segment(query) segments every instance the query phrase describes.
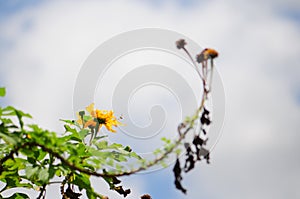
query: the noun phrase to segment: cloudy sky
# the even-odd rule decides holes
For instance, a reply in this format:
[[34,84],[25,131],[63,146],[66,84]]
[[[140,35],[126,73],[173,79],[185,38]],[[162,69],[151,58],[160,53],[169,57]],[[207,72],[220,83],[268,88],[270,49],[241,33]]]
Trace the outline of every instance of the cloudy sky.
[[[220,56],[216,62],[219,74],[222,78],[226,97],[226,115],[221,137],[213,151],[211,165],[200,164],[196,169],[186,176],[183,183],[188,189],[188,195],[184,196],[174,188],[171,168],[145,174],[136,175],[129,179],[124,179],[125,185],[133,187],[133,194],[127,198],[137,198],[144,193],[150,193],[154,199],[163,198],[183,198],[192,199],[199,198],[250,199],[254,198],[261,199],[300,198],[300,159],[297,153],[300,149],[298,144],[300,124],[300,44],[300,2],[295,0],[238,1],[232,0],[227,1],[165,0],[123,1],[119,0],[105,1],[0,1],[0,85],[7,88],[7,98],[1,100],[1,105],[11,104],[33,115],[35,121],[45,128],[62,131],[62,125],[58,118],[73,118],[73,92],[77,76],[87,57],[102,43],[114,36],[127,31],[151,27],[167,29],[178,32],[197,42],[201,47],[212,47],[218,49]],[[59,192],[53,186],[48,198],[58,197]],[[113,198],[122,198],[108,191],[103,190]],[[97,186],[100,191],[105,187],[101,181]]]

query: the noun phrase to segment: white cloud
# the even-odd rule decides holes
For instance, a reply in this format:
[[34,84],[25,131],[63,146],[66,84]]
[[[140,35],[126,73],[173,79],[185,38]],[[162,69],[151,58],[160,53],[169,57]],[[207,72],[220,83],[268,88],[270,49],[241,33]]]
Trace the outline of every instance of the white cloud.
[[[282,17],[277,11],[280,6],[299,8],[299,3],[292,0],[290,4],[283,1],[278,1],[270,6],[271,2],[252,2],[244,3],[213,1],[200,3],[183,10],[169,2],[162,7],[150,7],[142,2],[106,1],[51,1],[23,11],[1,22],[0,27],[0,39],[10,42],[10,46],[0,53],[0,67],[2,81],[8,89],[8,96],[11,103],[33,114],[37,122],[50,129],[62,130],[57,118],[72,117],[72,101],[73,87],[81,65],[92,50],[104,41],[121,32],[144,27],[159,27],[174,30],[185,34],[203,46],[212,46],[220,51],[220,56],[217,61],[217,66],[223,78],[226,95],[227,109],[227,116],[222,138],[212,154],[212,165],[202,166],[186,178],[186,183],[191,185],[187,198],[200,198],[199,188],[209,198],[290,198],[299,198],[299,167],[300,161],[297,157],[299,134],[299,105],[293,91],[299,90],[299,57],[300,49],[299,24]],[[143,185],[141,190],[148,190]],[[180,194],[176,198],[183,198]]]

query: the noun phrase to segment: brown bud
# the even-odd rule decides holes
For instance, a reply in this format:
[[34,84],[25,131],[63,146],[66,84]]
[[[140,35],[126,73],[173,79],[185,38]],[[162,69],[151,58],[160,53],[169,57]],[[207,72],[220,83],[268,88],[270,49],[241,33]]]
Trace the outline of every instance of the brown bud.
[[178,49],[185,48],[183,47],[187,44],[185,40],[183,39],[179,39],[181,40],[176,41],[176,46]]
[[205,48],[207,49],[204,49],[201,53],[196,56],[197,62],[200,63],[209,59],[213,59],[217,57],[218,56],[218,52],[216,50],[209,48]]

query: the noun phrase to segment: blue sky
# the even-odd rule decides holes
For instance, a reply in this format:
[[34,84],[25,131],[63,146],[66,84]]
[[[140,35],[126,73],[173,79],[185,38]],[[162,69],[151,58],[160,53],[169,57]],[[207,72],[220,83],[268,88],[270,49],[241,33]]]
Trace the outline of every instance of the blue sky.
[[6,19],[10,15],[12,15],[19,11],[23,9],[28,9],[31,7],[36,6],[42,3],[43,3],[43,1],[33,0],[24,1],[20,0],[13,0],[11,1],[1,1],[0,4],[0,16],[2,20]]
[[[202,198],[249,199],[256,198],[260,199],[299,198],[300,159],[296,154],[299,148],[300,88],[300,70],[299,66],[300,42],[300,3],[294,0],[238,1],[163,1],[88,1],[0,1],[0,84],[7,87],[7,97],[1,105],[9,103],[31,113],[34,117],[34,121],[49,129],[63,131],[62,125],[58,118],[73,118],[72,97],[76,78],[83,63],[94,49],[113,36],[129,30],[147,27],[157,27],[173,30],[183,34],[205,47],[217,48],[221,56],[216,60],[218,69],[222,77],[226,95],[226,116],[221,138],[212,154],[212,164],[208,166],[204,164],[185,177],[184,183],[190,188],[186,197],[173,188],[173,179],[170,168],[149,174],[141,174],[124,180],[127,186],[132,186],[134,193],[127,198],[136,198],[143,193],[153,194],[153,198],[184,198],[189,199]],[[103,191],[115,198],[121,198],[107,190]],[[59,194],[52,190],[49,198]]]

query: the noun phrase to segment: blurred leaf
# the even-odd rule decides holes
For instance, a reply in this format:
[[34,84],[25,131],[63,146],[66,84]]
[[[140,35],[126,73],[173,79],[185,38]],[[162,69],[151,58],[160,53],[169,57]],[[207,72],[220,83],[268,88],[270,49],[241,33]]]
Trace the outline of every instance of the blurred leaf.
[[15,108],[11,106],[8,106],[2,109],[2,115],[7,116],[15,116],[16,115],[15,110]]
[[108,137],[108,135],[104,135],[102,136],[97,136],[93,139],[96,141],[106,137]]
[[7,144],[15,145],[17,144],[17,140],[15,136],[9,135],[1,130],[1,126],[0,125],[0,130],[3,132],[0,132],[0,136],[6,143]]
[[69,132],[73,134],[77,134],[78,136],[78,133],[76,129],[69,126],[70,125],[65,124],[64,127],[67,133],[68,132]]
[[162,137],[161,140],[167,144],[170,144],[171,142],[171,140],[164,137]]
[[27,126],[29,127],[35,132],[41,132],[44,130],[42,129],[37,125],[35,124],[31,124]]
[[17,115],[19,115],[21,117],[32,118],[32,116],[30,114],[26,113],[23,112],[23,111],[15,109],[16,112],[18,112]]
[[108,145],[108,142],[104,140],[104,141],[99,142],[95,144],[98,150],[106,149]]
[[26,166],[25,172],[26,176],[28,179],[32,179],[34,175],[35,176],[38,172],[39,168],[37,167],[28,166],[27,168]]
[[29,114],[28,114],[16,109],[14,109],[16,115],[19,121],[19,122],[21,129],[23,129],[24,123],[22,118],[24,117],[31,118],[33,117]]
[[40,179],[43,183],[47,183],[49,179],[49,173],[48,169],[40,169],[38,175],[39,181]]
[[44,159],[47,154],[48,153],[42,150],[37,151],[39,152],[38,155],[37,160],[40,161]]
[[95,192],[91,185],[90,180],[90,176],[83,174],[76,174],[74,181],[71,182],[79,187],[79,190],[81,190],[85,189],[86,191],[86,193],[89,199],[96,199],[98,197],[100,198],[101,196]]
[[79,131],[79,136],[82,140],[83,139],[88,135],[90,131],[87,129],[83,129]]
[[0,87],[0,97],[4,97],[6,94],[6,89],[4,87]]
[[68,120],[60,119],[60,121],[62,121],[67,124],[74,125],[75,123],[75,121],[73,120]]
[[122,144],[114,143],[110,145],[106,148],[113,149],[119,149],[123,148],[123,145]]

